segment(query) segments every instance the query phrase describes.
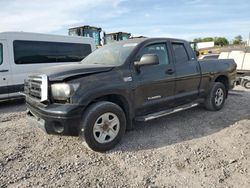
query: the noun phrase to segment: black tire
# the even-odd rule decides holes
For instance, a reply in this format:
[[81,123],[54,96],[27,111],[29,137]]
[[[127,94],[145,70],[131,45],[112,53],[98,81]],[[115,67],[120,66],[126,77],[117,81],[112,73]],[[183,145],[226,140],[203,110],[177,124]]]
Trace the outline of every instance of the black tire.
[[[126,118],[124,113],[122,109],[117,105],[113,103],[105,101],[100,101],[102,102],[97,102],[91,105],[85,112],[83,116],[80,134],[80,139],[85,140],[87,144],[91,149],[95,151],[102,152],[109,150],[115,147],[122,138],[125,132],[126,128]],[[116,115],[119,120],[120,126],[119,131],[112,141],[105,143],[99,143],[95,137],[93,130],[95,124],[98,119],[105,113],[111,113]]]
[[247,89],[250,89],[250,81],[245,81],[243,86]]
[[[223,108],[225,101],[227,93],[226,89],[224,84],[220,82],[216,82],[210,87],[210,91],[207,97],[206,96],[205,105],[206,109],[210,110],[211,111],[217,111]],[[216,93],[221,89],[223,92],[223,99],[219,101],[221,102],[219,103],[218,104],[217,97],[218,97]]]

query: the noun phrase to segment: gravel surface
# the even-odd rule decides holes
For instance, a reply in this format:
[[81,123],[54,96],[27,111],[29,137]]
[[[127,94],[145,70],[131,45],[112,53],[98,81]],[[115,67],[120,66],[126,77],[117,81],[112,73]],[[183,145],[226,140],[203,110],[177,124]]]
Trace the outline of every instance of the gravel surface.
[[97,153],[92,151],[76,137],[62,137],[45,134],[37,128],[29,126],[25,118],[25,106],[22,101],[5,102],[0,104],[0,187],[250,187],[250,92],[238,86],[229,96],[224,108],[218,112],[210,112],[200,107],[195,108],[146,123],[138,123],[135,130],[127,132],[121,143],[114,149],[106,153]]

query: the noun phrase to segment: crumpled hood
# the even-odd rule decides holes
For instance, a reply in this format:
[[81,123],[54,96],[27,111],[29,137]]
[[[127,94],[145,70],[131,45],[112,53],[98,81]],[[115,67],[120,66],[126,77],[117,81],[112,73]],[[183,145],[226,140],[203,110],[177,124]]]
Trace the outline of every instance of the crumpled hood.
[[50,81],[62,81],[67,78],[69,78],[75,76],[90,74],[104,72],[109,71],[115,66],[108,65],[94,64],[90,64],[72,63],[68,63],[70,64],[60,65],[54,66],[42,69],[37,73],[45,74],[47,75]]

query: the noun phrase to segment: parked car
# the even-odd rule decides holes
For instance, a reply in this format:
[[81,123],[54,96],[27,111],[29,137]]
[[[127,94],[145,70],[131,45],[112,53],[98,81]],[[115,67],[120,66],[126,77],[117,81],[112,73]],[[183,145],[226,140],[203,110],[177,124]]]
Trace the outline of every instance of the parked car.
[[58,65],[73,62],[79,62],[93,51],[96,49],[93,38],[73,37],[65,36],[49,35],[32,33],[18,32],[5,32],[0,34],[0,100],[11,98],[20,96],[20,91],[23,91],[24,80],[28,75],[40,69],[45,67],[49,67],[53,65]]
[[176,39],[156,38],[146,39],[134,39],[126,41],[112,43],[101,48],[92,53],[81,62],[70,66],[66,65],[44,69],[29,77],[25,84],[25,89],[28,112],[27,116],[32,125],[38,125],[49,134],[80,136],[94,151],[105,151],[114,147],[121,139],[127,129],[132,129],[134,125],[132,121],[147,121],[187,109],[194,107],[200,104],[204,104],[207,109],[214,111],[220,110],[223,106],[229,90],[234,86],[236,75],[236,63],[232,60],[213,60],[198,62],[194,52],[187,41]]

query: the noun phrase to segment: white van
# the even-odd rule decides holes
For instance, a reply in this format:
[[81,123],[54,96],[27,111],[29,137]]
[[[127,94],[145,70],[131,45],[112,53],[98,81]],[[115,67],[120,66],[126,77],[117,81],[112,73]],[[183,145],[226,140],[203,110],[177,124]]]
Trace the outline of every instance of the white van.
[[78,37],[64,36],[41,34],[21,32],[5,32],[0,34],[0,100],[8,98],[16,97],[21,96],[19,92],[23,90],[24,80],[28,75],[40,69],[45,67],[54,66],[66,63],[79,62],[93,51],[96,49],[95,43],[92,38],[84,37]]

